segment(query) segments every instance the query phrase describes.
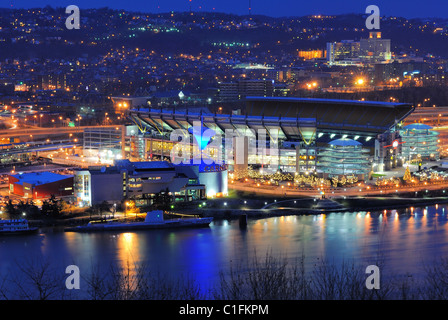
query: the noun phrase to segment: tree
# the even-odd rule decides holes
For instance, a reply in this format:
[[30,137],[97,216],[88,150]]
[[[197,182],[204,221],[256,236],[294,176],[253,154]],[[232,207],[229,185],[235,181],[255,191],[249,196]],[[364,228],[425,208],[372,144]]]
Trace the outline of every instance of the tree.
[[171,204],[173,199],[171,195],[168,193],[170,193],[168,188],[164,189],[166,190],[155,194],[153,201],[153,207],[156,209],[164,210],[169,210]]
[[103,201],[99,206],[101,216],[103,212],[110,212],[111,206],[107,201]]
[[62,209],[62,205],[61,201],[57,200],[55,196],[51,195],[50,199],[48,200],[43,201],[42,208],[42,214],[48,216],[52,217],[56,217],[60,216]]
[[406,181],[410,181],[411,179],[411,175],[409,166],[408,165],[405,171],[405,175],[404,173],[403,180]]
[[128,214],[136,214],[136,215],[140,213],[140,209],[136,206],[136,204],[134,200],[130,200],[126,202],[126,207],[125,212]]
[[32,199],[29,199],[25,202],[21,200],[17,206],[17,214],[19,215],[21,215],[26,214],[24,215],[28,217],[31,216],[38,216],[39,214],[40,213],[38,208],[34,203]]
[[17,215],[18,215],[18,211],[16,207],[12,202],[12,200],[10,200],[6,203],[5,210],[5,211],[8,215],[11,218]]

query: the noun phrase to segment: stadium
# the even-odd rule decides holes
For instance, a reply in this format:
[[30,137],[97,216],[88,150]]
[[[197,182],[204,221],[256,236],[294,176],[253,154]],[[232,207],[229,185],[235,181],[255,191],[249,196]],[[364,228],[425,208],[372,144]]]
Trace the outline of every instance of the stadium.
[[[219,143],[210,143],[209,155],[216,160],[223,154],[223,161],[231,171],[235,171],[236,165],[290,173],[312,173],[325,178],[347,174],[355,175],[364,180],[370,171],[386,170],[402,165],[411,159],[408,146],[416,140],[404,141],[399,133],[405,135],[409,131],[402,127],[403,120],[415,110],[412,105],[404,103],[302,98],[247,97],[245,111],[238,114],[217,114],[204,110],[179,110],[175,108],[151,109],[136,108],[129,110],[129,116],[139,128],[139,144],[133,147],[138,158],[147,160],[155,154],[161,154],[154,146],[161,143],[163,156],[168,158],[174,154],[181,154],[179,147],[190,149],[194,153],[194,138],[187,143],[179,143],[170,139],[173,132],[179,131],[186,132],[193,126],[200,124],[206,129],[213,130],[219,138]],[[432,134],[426,134],[431,140],[431,153],[434,157],[437,152]],[[234,163],[237,157],[243,157],[243,162]],[[423,143],[424,135],[419,135],[419,143]],[[225,134],[229,131],[234,132],[233,137]],[[259,151],[266,145],[268,151]]]

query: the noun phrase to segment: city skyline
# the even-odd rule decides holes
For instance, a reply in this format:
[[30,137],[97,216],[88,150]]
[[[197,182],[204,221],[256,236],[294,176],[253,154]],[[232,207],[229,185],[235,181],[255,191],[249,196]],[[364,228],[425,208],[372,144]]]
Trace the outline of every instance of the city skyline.
[[[156,300],[155,307],[167,315],[221,315],[269,314],[279,318],[278,309],[273,300],[432,300],[448,298],[448,286],[445,281],[448,259],[448,5],[429,0],[419,9],[416,1],[395,3],[383,1],[307,2],[253,0],[220,2],[213,0],[94,1],[5,0],[0,9],[0,300]],[[215,300],[216,309],[185,304],[185,300]],[[162,306],[158,300],[179,300],[183,305]],[[380,13],[364,13],[369,5],[379,5]],[[235,304],[231,301],[264,301],[258,305]],[[445,18],[410,19],[405,17],[443,15]],[[293,301],[290,311],[297,312],[297,302]]]
[[73,2],[62,0],[53,1],[43,0],[32,1],[28,0],[9,0],[2,7],[17,8],[15,9],[44,7],[48,5],[54,7],[65,7],[73,4],[83,9],[108,7],[112,9],[121,9],[129,11],[151,13],[162,13],[172,11],[218,12],[241,15],[249,15],[249,4],[251,7],[250,14],[277,17],[320,15],[364,14],[366,8],[370,5],[377,5],[381,11],[381,16],[393,16],[409,18],[448,18],[448,4],[437,0],[426,1],[424,7],[418,6],[418,1],[394,1],[378,0],[374,3],[364,0],[360,1],[352,0],[342,2],[326,1],[321,1],[317,3],[306,3],[287,0],[278,1],[264,0],[249,0],[241,1],[231,0],[224,2],[214,0],[210,1],[200,0],[184,0],[154,1],[150,3],[140,0],[131,2],[98,0],[94,2],[85,0],[80,0]]

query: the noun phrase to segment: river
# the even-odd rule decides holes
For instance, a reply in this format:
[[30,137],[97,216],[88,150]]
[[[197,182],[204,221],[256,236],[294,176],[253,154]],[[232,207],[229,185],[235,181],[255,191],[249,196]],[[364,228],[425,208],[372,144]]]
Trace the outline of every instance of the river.
[[80,269],[81,274],[90,272],[92,268],[100,266],[106,273],[110,265],[125,268],[127,264],[143,263],[152,270],[173,276],[180,275],[193,276],[202,287],[213,287],[219,279],[219,271],[227,271],[230,265],[251,261],[255,255],[263,258],[268,251],[277,257],[285,257],[293,264],[304,255],[307,267],[323,258],[337,262],[352,260],[364,266],[377,263],[379,257],[383,259],[389,273],[400,274],[410,273],[418,277],[422,272],[422,262],[429,263],[440,257],[448,256],[448,224],[447,207],[443,205],[434,205],[429,207],[392,210],[377,212],[356,212],[334,213],[318,215],[277,217],[255,220],[249,219],[247,229],[240,229],[237,221],[214,221],[209,228],[176,230],[157,230],[122,233],[115,232],[99,233],[81,233],[65,232],[60,228],[42,228],[38,235],[0,237],[0,274],[4,276],[31,261],[47,261],[64,275],[66,265],[76,264]]

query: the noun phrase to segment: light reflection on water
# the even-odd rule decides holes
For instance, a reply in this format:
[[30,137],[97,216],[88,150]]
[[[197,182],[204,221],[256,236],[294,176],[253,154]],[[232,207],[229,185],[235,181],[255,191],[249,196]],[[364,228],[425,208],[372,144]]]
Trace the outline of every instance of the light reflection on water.
[[262,259],[267,252],[280,257],[287,257],[293,263],[304,256],[306,260],[306,266],[310,267],[319,259],[325,258],[335,262],[349,261],[353,260],[365,266],[376,263],[379,259],[384,260],[388,272],[402,274],[409,272],[415,275],[421,272],[422,262],[430,264],[437,258],[448,256],[448,241],[446,208],[443,204],[429,207],[373,212],[333,213],[311,216],[290,216],[248,221],[247,229],[241,230],[238,225],[238,221],[215,221],[209,228],[178,230],[157,230],[121,233],[66,233],[59,229],[50,229],[39,235],[22,237],[0,237],[0,272],[3,274],[24,260],[48,258],[54,265],[60,265],[62,274],[68,264],[77,264],[84,273],[99,265],[107,270],[111,264],[121,268],[131,267],[142,262],[147,268],[173,276],[184,275],[194,276],[203,286],[210,286],[218,280],[219,271],[228,269],[229,265],[250,262],[255,254]]

